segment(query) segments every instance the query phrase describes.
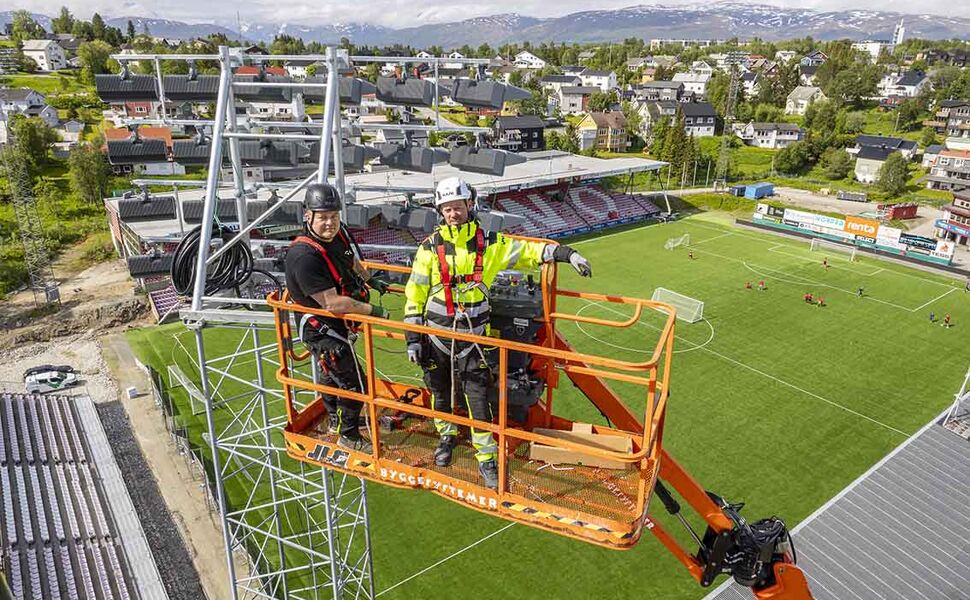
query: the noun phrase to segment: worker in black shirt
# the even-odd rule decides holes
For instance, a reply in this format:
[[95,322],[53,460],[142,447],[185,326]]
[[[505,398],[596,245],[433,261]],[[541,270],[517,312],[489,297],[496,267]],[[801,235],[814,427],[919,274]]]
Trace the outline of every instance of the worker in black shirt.
[[[387,318],[389,312],[381,306],[370,304],[368,286],[383,294],[387,289],[387,284],[368,275],[355,254],[352,239],[340,221],[341,200],[335,187],[325,183],[316,183],[307,187],[304,199],[304,234],[294,239],[285,257],[286,282],[291,299],[298,304],[314,308],[321,308],[336,314],[362,314]],[[343,319],[324,317],[294,311],[298,319],[301,339],[311,349],[321,368],[323,384],[357,392],[364,392],[366,379],[357,360],[353,345],[356,335]],[[369,441],[359,433],[359,420],[362,403],[324,393],[322,400],[329,413],[329,433],[339,433],[338,446],[369,454],[372,449]]]

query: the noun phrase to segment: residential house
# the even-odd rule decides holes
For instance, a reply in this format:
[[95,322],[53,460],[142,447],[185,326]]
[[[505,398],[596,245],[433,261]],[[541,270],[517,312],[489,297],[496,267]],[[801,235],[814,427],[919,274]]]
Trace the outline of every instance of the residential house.
[[41,106],[45,105],[45,96],[39,92],[28,88],[0,88],[0,109],[9,114],[18,114],[25,111],[29,108],[35,106]]
[[803,86],[814,86],[818,67],[811,65],[804,65],[800,64],[798,68],[799,72],[799,84]]
[[780,63],[787,63],[795,59],[796,55],[796,51],[784,50],[780,50],[775,53],[774,60]]
[[970,192],[955,192],[953,202],[941,208],[941,218],[935,221],[936,237],[953,241],[961,245],[970,245]]
[[147,127],[134,131],[109,129],[105,130],[105,149],[109,165],[115,174],[168,175],[185,175],[185,170],[182,165],[171,160],[172,140],[169,128],[155,128]]
[[53,150],[54,156],[61,159],[65,159],[69,157],[71,149],[77,145],[81,138],[85,125],[82,121],[71,120],[60,124],[56,129],[60,137],[60,141],[53,143]]
[[682,83],[684,87],[684,91],[692,93],[696,96],[704,96],[707,85],[711,78],[710,74],[697,73],[693,72],[675,73],[672,79],[674,83]]
[[50,127],[57,127],[60,123],[60,121],[57,110],[48,105],[44,104],[45,105],[39,105],[31,106],[21,112],[22,115],[29,118],[37,118],[41,120]]
[[[467,67],[460,62],[449,62],[447,63],[442,63],[440,68],[451,70],[461,70]],[[453,51],[447,55],[447,58],[459,61],[467,57],[463,54],[457,51]]]
[[583,50],[578,55],[578,60],[581,62],[587,62],[595,58],[595,50]]
[[970,138],[970,100],[945,100],[941,104],[932,120],[924,121],[922,125],[933,127],[937,133],[948,138]]
[[424,60],[434,58],[434,55],[426,51],[423,50],[418,52],[415,56],[416,58]]
[[63,48],[53,40],[45,39],[34,39],[22,41],[22,50],[25,57],[31,59],[38,65],[38,69],[45,72],[54,71],[67,68],[67,59]]
[[586,70],[586,67],[582,66],[574,65],[566,65],[561,68],[562,74],[569,76],[575,76],[579,77],[582,72]]
[[923,168],[929,169],[935,162],[940,153],[945,149],[945,145],[936,144],[927,146],[922,155],[921,166]]
[[938,155],[929,170],[929,174],[924,178],[927,183],[927,188],[940,190],[959,191],[970,188],[970,151],[966,150],[943,149]]
[[639,57],[637,58],[632,58],[627,60],[626,64],[626,68],[631,72],[639,72],[648,67],[648,62],[651,62],[651,57]]
[[746,97],[752,97],[758,94],[761,76],[756,72],[750,71],[741,73],[740,80]]
[[650,139],[653,128],[663,119],[667,118],[669,122],[673,123],[676,119],[678,109],[680,105],[678,102],[671,100],[640,102],[637,107],[637,111],[640,117],[640,129],[639,134],[645,140]]
[[745,125],[735,125],[735,134],[748,145],[761,148],[778,149],[786,147],[804,138],[804,130],[797,125],[790,123],[762,123],[750,122]]
[[820,50],[813,50],[800,59],[800,64],[804,66],[812,66],[817,67],[822,65],[828,60],[828,56]]
[[0,50],[0,75],[17,72],[20,67],[20,62],[18,56],[18,50],[14,47],[2,47]]
[[918,150],[918,146],[916,142],[899,138],[885,136],[865,135],[858,135],[855,139],[855,143],[854,147],[847,149],[849,154],[857,154],[862,148],[869,147],[873,147],[884,148],[893,151],[899,151],[908,160],[912,160]]
[[545,67],[547,62],[529,51],[523,50],[516,54],[513,61],[513,65],[518,68],[523,69],[537,70]]
[[863,146],[856,154],[855,177],[859,182],[870,184],[875,183],[879,177],[879,172],[881,168],[890,155],[897,150],[880,146]]
[[581,86],[565,86],[560,89],[559,98],[559,109],[564,114],[580,114],[587,111],[589,98],[592,94],[600,91],[600,88]]
[[604,93],[611,91],[617,87],[617,77],[615,72],[600,70],[586,69],[580,75],[582,82],[582,86],[589,87],[597,87]]
[[71,34],[65,33],[60,33],[53,36],[54,41],[64,50],[65,56],[70,57],[75,57],[79,47],[84,40],[78,38]]
[[826,99],[826,97],[820,88],[812,86],[796,86],[788,96],[786,102],[785,114],[804,115],[806,110],[810,104],[816,101],[821,101]]
[[707,102],[689,102],[680,104],[684,117],[684,125],[686,133],[693,137],[709,137],[715,135],[717,120],[717,114],[713,106]]
[[516,152],[538,151],[545,150],[545,144],[544,133],[545,123],[540,117],[532,115],[522,116],[500,116],[496,118],[494,125],[494,134],[493,147]]
[[635,88],[636,98],[646,101],[653,101],[668,100],[679,101],[684,91],[684,84],[681,82],[665,81],[652,81],[654,82],[643,83]]
[[558,96],[562,87],[574,87],[582,85],[582,80],[579,76],[557,75],[548,75],[541,78],[539,82],[542,89]]
[[700,60],[693,62],[690,67],[689,72],[702,75],[713,76],[714,68],[709,64],[706,61]]
[[597,113],[598,112],[587,113],[577,127],[580,150],[586,150],[592,148],[598,150],[614,152],[625,152],[630,145],[626,128],[626,120],[622,112],[616,111],[615,112]]
[[929,81],[924,72],[914,70],[910,70],[902,74],[892,85],[885,88],[885,95],[890,97],[897,96],[908,98],[914,98],[920,94]]

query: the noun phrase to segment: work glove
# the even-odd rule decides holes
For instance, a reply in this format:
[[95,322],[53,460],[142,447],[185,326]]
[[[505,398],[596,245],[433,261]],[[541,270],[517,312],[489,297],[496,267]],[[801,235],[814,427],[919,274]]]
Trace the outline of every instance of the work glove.
[[389,288],[389,283],[375,276],[373,276],[367,280],[367,285],[379,293],[379,295],[383,295],[387,293]]
[[573,251],[569,258],[569,262],[580,275],[584,277],[591,277],[591,266],[588,260],[577,252]]
[[416,364],[420,364],[423,358],[422,344],[418,343],[409,343],[407,346],[407,356],[409,361]]
[[371,305],[371,315],[380,318],[386,319],[390,317],[390,313],[387,309],[382,306],[378,305]]

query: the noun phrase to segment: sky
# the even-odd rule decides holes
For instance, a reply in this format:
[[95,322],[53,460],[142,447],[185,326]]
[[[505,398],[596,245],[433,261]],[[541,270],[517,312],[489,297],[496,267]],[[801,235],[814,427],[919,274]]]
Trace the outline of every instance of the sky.
[[[13,0],[11,8],[22,8],[53,16],[61,5],[65,5],[81,18],[89,18],[96,10],[106,17],[137,16],[169,19],[188,22],[217,22],[224,25],[235,25],[235,11],[239,11],[242,22],[305,23],[315,25],[331,22],[376,24],[396,28],[425,23],[457,21],[474,17],[513,12],[534,17],[553,17],[586,10],[620,8],[636,4],[658,4],[654,2],[631,0],[556,0],[517,0],[513,2],[475,2],[467,0],[348,0],[285,0],[281,2],[267,2],[263,0],[211,0],[201,3],[196,0],[166,0],[162,3],[145,0]],[[770,0],[761,2],[736,0],[742,2],[821,10],[877,10],[906,13],[922,12],[959,17],[970,17],[970,3],[966,0],[887,0]],[[702,4],[697,0],[662,0],[663,5]]]

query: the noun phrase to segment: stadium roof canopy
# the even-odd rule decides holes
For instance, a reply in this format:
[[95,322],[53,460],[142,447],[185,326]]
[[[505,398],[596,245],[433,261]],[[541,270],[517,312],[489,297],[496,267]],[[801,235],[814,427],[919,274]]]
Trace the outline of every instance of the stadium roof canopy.
[[[358,188],[355,192],[357,203],[403,201],[401,192],[388,192],[379,188],[406,187],[410,189],[424,189],[429,197],[437,182],[448,177],[460,176],[477,188],[481,197],[503,192],[547,186],[565,182],[576,183],[605,177],[657,170],[667,163],[635,157],[627,158],[603,159],[552,150],[523,154],[529,159],[524,163],[507,166],[503,177],[461,171],[445,163],[435,165],[432,173],[403,172],[398,170],[357,173],[346,175],[346,187],[348,191]],[[184,222],[181,229],[178,219],[170,218],[147,220],[125,223],[134,234],[147,241],[161,241],[165,239],[180,239],[182,227],[187,231],[195,225]],[[183,189],[178,194],[181,201],[201,200],[204,192],[200,189]],[[220,197],[227,198],[234,197],[234,191],[227,182],[220,190]],[[260,188],[255,199],[265,201],[271,196],[268,189]],[[106,203],[111,209],[118,211],[119,198],[107,198]],[[285,196],[285,190],[280,190],[279,197]],[[297,198],[302,200],[302,194],[297,194]]]
[[[970,588],[970,513],[966,508],[970,502],[970,441],[934,422],[909,439],[792,531],[800,567],[805,571],[815,600],[887,598],[919,598],[927,600],[942,600],[964,597]],[[751,591],[732,582],[726,582],[707,596],[705,600],[751,600]]]

